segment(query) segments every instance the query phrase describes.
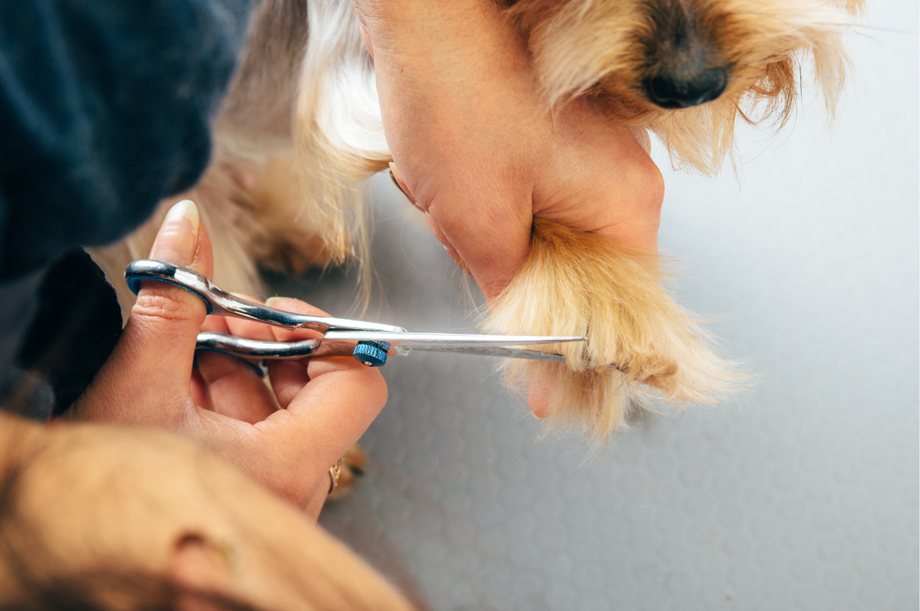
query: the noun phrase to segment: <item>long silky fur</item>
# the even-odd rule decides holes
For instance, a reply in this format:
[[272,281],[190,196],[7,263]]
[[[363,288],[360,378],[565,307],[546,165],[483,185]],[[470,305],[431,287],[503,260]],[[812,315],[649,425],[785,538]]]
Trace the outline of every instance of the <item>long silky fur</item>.
[[[368,176],[385,168],[391,159],[384,135],[372,61],[361,38],[357,16],[350,1],[334,0],[310,0],[308,4],[309,24],[323,26],[311,28],[300,76],[299,91],[295,113],[295,135],[301,180],[311,195],[309,200],[314,219],[329,248],[332,263],[339,264],[357,259],[362,286],[370,287],[368,212],[363,197],[363,183]],[[369,295],[365,289],[365,304]]]
[[492,306],[484,327],[491,332],[530,335],[588,336],[588,343],[563,343],[546,349],[566,356],[566,364],[537,361],[507,361],[503,366],[509,385],[522,391],[536,384],[550,388],[548,425],[579,426],[594,440],[603,440],[621,426],[632,408],[649,404],[653,396],[680,403],[701,403],[717,401],[742,387],[750,378],[716,353],[712,342],[691,316],[663,289],[661,265],[656,256],[629,251],[596,235],[579,232],[538,218],[534,223],[529,256],[519,272]]

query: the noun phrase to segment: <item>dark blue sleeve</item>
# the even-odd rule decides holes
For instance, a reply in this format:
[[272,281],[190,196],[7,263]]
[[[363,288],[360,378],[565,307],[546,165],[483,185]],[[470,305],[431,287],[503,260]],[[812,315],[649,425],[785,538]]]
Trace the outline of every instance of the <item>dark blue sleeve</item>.
[[[250,0],[25,0],[0,3],[0,403],[4,403],[13,382],[23,376],[12,364],[35,311],[49,309],[40,301],[38,288],[47,269],[66,252],[80,246],[105,244],[117,240],[145,221],[160,199],[191,187],[205,169],[211,148],[210,123],[228,87],[246,32]],[[49,311],[56,312],[68,304],[55,304]]]
[[208,161],[210,146],[209,122],[227,88],[244,38],[248,13],[246,0],[149,0],[141,3],[121,0],[38,0],[0,3],[0,277],[9,278],[42,266],[68,248],[112,242],[141,224],[161,198],[192,186]]

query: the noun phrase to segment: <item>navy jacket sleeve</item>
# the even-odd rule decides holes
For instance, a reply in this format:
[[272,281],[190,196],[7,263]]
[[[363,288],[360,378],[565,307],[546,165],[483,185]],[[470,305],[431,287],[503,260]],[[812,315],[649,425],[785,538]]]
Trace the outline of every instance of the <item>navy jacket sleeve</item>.
[[26,0],[19,2],[0,2],[0,347],[0,383],[11,366],[11,356],[35,307],[35,287],[48,266],[69,249],[115,241],[146,220],[160,199],[191,187],[206,167],[210,149],[210,122],[229,84],[246,32],[250,0],[148,0],[140,3],[121,0]]

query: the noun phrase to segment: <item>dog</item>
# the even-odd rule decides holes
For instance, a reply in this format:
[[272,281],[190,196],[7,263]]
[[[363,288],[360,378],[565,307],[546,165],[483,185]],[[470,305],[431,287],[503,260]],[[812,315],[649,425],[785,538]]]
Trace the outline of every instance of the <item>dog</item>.
[[[190,197],[198,203],[215,247],[215,281],[226,289],[258,295],[257,264],[297,273],[313,265],[336,265],[356,259],[366,281],[368,232],[360,185],[368,176],[386,168],[391,159],[383,131],[371,59],[362,40],[351,0],[260,0],[253,16],[247,47],[231,90],[215,123],[215,154],[210,168]],[[615,121],[654,133],[668,150],[674,164],[712,175],[734,157],[734,137],[739,122],[783,127],[794,111],[807,62],[831,114],[850,68],[842,38],[864,7],[862,0],[495,0],[526,42],[549,108],[587,95]],[[568,344],[552,348],[565,356],[566,364],[518,360],[503,367],[513,389],[543,384],[552,389],[548,424],[581,427],[598,442],[621,427],[632,409],[660,398],[680,404],[717,401],[745,386],[750,377],[726,360],[694,318],[676,303],[663,285],[665,278],[658,263],[602,238],[538,219],[533,224],[531,251],[520,271],[490,308],[482,327],[493,333],[588,336],[587,346]],[[125,242],[94,254],[113,278],[129,261],[146,256],[162,215]]]

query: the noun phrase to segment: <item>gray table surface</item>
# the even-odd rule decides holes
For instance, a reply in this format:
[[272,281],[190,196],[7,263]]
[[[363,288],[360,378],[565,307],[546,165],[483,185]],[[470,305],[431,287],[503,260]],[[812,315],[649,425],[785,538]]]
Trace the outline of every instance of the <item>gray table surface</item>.
[[[636,610],[695,609],[918,609],[918,336],[918,107],[918,5],[902,0],[871,4],[871,25],[849,39],[858,73],[831,128],[813,97],[800,106],[792,126],[777,137],[749,129],[741,143],[743,166],[740,182],[728,171],[715,181],[665,170],[667,189],[660,238],[661,252],[679,260],[679,295],[697,314],[722,317],[711,326],[728,350],[762,375],[758,387],[735,403],[648,415],[610,442],[600,457],[589,460],[577,435],[540,439],[541,428],[521,403],[504,390],[488,359],[420,353],[390,361],[384,369],[390,392],[388,405],[362,440],[373,462],[351,498],[326,508],[320,522],[371,561],[420,604],[433,609]],[[378,205],[374,253],[379,280],[370,317],[421,331],[456,331],[473,328],[457,271],[425,227],[406,213],[406,204],[386,180],[374,180],[371,188]],[[354,280],[336,271],[295,279],[271,278],[276,292],[302,297],[340,316],[349,313]],[[669,163],[659,148],[655,157],[665,169]]]

